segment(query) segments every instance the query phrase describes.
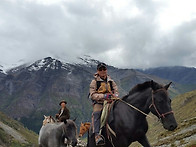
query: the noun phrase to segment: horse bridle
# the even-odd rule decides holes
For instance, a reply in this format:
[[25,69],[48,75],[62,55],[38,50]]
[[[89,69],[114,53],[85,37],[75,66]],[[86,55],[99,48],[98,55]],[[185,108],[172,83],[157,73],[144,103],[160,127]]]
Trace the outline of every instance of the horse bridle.
[[152,90],[152,103],[149,107],[149,109],[153,106],[155,110],[159,117],[160,118],[165,118],[165,116],[171,113],[173,113],[173,111],[171,111],[161,114],[158,110],[154,102],[154,94],[160,91],[164,91],[167,95],[166,90],[167,89],[161,88],[162,89],[154,90],[156,91]]

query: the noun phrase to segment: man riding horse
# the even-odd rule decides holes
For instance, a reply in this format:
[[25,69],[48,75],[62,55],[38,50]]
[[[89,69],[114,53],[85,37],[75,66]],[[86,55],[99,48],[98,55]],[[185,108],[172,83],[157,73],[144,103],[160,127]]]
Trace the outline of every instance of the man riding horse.
[[95,137],[96,145],[104,144],[104,138],[99,134],[100,126],[100,122],[101,112],[103,108],[103,104],[104,100],[109,99],[112,97],[118,97],[118,89],[116,84],[107,73],[107,67],[105,63],[99,63],[97,66],[97,73],[95,73],[94,78],[91,83],[90,86],[90,96],[92,100],[93,104],[93,115],[92,119],[93,129],[93,133],[95,133]]
[[59,104],[61,107],[59,110],[58,114],[56,114],[56,119],[60,122],[62,122],[70,118],[70,114],[69,110],[66,106],[67,102],[64,100],[62,100]]

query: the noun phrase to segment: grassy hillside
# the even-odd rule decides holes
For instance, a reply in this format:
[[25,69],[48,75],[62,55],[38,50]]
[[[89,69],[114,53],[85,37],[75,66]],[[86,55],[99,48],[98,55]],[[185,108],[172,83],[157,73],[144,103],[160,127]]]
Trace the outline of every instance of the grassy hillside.
[[32,131],[31,131],[26,128],[20,123],[8,117],[1,112],[0,113],[0,146],[7,147],[37,147],[38,145],[38,135]]
[[[178,126],[173,132],[165,130],[162,125],[160,121],[155,117],[151,113],[151,116],[153,116],[153,119],[150,118],[148,119],[149,129],[147,133],[147,136],[149,140],[151,145],[156,147],[161,146],[169,146],[173,147],[180,146],[191,147],[196,146],[196,95],[196,90],[180,95],[176,97],[172,100],[172,106]],[[132,144],[131,143],[130,147],[142,147],[136,142]]]

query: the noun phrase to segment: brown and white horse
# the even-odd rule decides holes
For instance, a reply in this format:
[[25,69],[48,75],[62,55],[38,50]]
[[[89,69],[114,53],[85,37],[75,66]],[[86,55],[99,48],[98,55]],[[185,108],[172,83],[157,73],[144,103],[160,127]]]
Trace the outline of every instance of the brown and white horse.
[[80,127],[79,137],[81,137],[90,129],[91,123],[89,122],[82,123],[82,121]]
[[55,123],[57,121],[51,116],[45,116],[44,114],[43,126],[44,126],[49,123]]

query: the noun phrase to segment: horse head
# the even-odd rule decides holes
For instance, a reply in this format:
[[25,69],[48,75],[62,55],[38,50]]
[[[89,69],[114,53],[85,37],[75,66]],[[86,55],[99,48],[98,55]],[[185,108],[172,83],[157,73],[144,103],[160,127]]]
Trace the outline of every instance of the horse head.
[[66,144],[68,145],[71,144],[72,146],[76,146],[77,144],[77,128],[75,122],[73,120],[69,120],[69,119],[65,121],[64,122],[64,127],[63,125],[64,133],[63,135],[67,140]]
[[171,84],[171,82],[168,84],[164,86],[160,86],[159,84],[152,81],[151,82],[152,93],[151,98],[151,105],[149,107],[151,112],[155,115],[160,119],[162,123],[164,128],[170,131],[174,130],[177,126],[177,123],[174,116],[171,106],[171,99],[169,98],[167,90]]
[[47,124],[48,123],[55,123],[55,119],[51,116],[45,116],[44,114],[43,126]]
[[81,137],[89,130],[90,126],[90,122],[83,123],[81,122],[80,128],[79,137]]

